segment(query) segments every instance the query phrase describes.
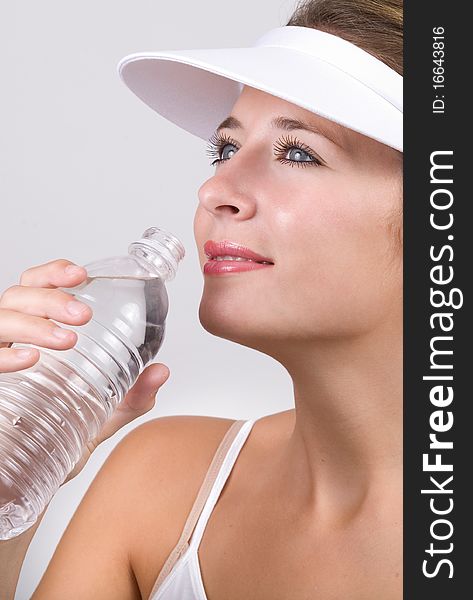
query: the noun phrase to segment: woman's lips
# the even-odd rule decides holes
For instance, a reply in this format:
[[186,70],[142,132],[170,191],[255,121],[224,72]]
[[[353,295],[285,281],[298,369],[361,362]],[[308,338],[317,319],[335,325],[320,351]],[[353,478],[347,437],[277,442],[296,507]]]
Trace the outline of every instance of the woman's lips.
[[203,271],[204,275],[222,275],[222,274],[239,272],[250,271],[272,267],[273,264],[260,263],[249,260],[242,261],[228,260],[210,260],[204,264]]
[[208,259],[212,259],[219,257],[231,256],[249,259],[258,262],[264,262],[273,263],[272,259],[258,254],[252,250],[238,243],[224,240],[224,241],[217,242],[209,239],[204,245],[204,252]]
[[204,245],[204,251],[206,256],[209,260],[204,264],[203,273],[209,275],[218,275],[238,272],[251,271],[267,267],[274,266],[271,258],[263,257],[252,250],[238,243],[225,240],[218,242],[209,239]]

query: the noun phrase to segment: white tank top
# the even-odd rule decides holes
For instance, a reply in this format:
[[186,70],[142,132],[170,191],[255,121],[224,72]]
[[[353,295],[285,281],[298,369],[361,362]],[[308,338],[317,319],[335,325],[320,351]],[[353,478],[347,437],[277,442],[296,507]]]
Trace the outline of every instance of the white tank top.
[[250,432],[255,420],[240,420],[234,422],[224,436],[214,456],[187,520],[179,540],[169,556],[157,578],[148,600],[207,600],[199,564],[198,550],[206,525],[228,477]]

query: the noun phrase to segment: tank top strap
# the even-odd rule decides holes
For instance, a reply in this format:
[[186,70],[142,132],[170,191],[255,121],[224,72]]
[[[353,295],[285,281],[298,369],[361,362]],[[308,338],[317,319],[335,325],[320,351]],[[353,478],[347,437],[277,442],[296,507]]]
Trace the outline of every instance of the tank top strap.
[[209,518],[242,448],[249,434],[254,423],[254,419],[245,421],[237,421],[231,426],[236,428],[231,433],[228,439],[223,438],[221,446],[217,451],[215,455],[215,465],[211,465],[209,472],[208,493],[205,503],[195,526],[190,545],[198,547]]
[[168,557],[159,574],[152,591],[150,598],[170,572],[175,564],[191,545],[198,547],[208,520],[240,452],[250,432],[255,420],[237,420],[229,428],[218,446],[185,524],[178,542]]

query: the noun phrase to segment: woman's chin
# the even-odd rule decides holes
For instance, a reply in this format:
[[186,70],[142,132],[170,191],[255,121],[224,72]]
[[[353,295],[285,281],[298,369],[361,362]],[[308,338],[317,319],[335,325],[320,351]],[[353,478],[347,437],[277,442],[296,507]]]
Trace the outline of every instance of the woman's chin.
[[246,315],[244,311],[218,305],[211,303],[201,302],[199,309],[199,319],[201,324],[204,329],[213,335],[246,346],[253,348],[258,348],[258,339],[267,340],[269,332],[265,329],[263,332],[261,322],[259,322],[258,314]]
[[237,310],[225,310],[221,304],[213,303],[201,302],[199,309],[199,319],[201,324],[205,330],[212,334],[222,338],[231,339],[235,336],[241,336],[245,328],[245,320]]

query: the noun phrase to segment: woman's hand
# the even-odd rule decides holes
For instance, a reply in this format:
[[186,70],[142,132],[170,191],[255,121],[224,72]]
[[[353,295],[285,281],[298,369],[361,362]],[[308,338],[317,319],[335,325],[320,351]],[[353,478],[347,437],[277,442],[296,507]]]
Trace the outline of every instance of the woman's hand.
[[[29,349],[27,354],[22,354],[23,349],[11,348],[11,343],[33,344],[37,346],[58,350],[68,350],[77,343],[77,334],[73,331],[56,325],[50,319],[66,324],[83,325],[92,318],[92,309],[87,305],[76,301],[73,295],[56,288],[75,287],[83,282],[87,276],[86,269],[63,259],[58,259],[26,270],[21,276],[20,283],[9,288],[0,296],[0,373],[20,371],[36,364],[41,356],[36,348]],[[84,450],[81,458],[67,478],[64,483],[76,476],[82,469],[97,446],[121,428],[148,411],[154,406],[156,393],[169,376],[169,370],[164,364],[153,364],[145,368],[134,385],[105,424],[96,439],[90,442]],[[77,313],[70,309],[82,308]]]

